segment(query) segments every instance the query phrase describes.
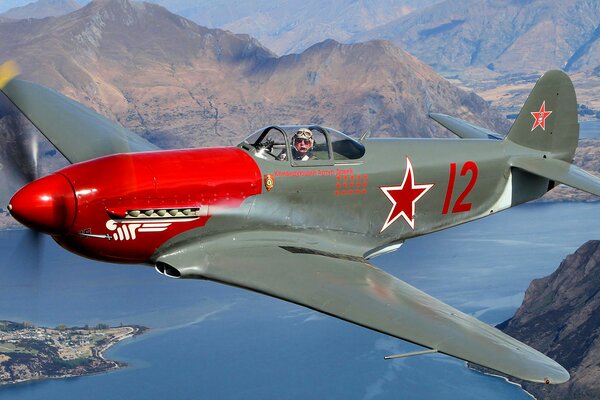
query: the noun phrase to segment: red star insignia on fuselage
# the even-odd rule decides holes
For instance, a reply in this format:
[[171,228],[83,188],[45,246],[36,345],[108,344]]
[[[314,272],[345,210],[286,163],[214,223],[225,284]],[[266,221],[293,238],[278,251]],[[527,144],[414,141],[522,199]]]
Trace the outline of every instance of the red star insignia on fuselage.
[[406,170],[403,182],[400,186],[386,186],[380,188],[393,205],[386,220],[381,229],[380,233],[382,232],[397,220],[401,215],[413,230],[415,229],[415,223],[414,219],[416,207],[416,202],[435,184],[415,184],[413,167],[408,156],[405,161],[407,161]]
[[540,112],[531,112],[531,113],[535,120],[532,128],[531,131],[535,130],[539,125],[544,131],[545,129],[545,121],[548,116],[553,112],[551,111],[546,111],[545,108],[545,101],[543,101],[543,102],[539,111]]

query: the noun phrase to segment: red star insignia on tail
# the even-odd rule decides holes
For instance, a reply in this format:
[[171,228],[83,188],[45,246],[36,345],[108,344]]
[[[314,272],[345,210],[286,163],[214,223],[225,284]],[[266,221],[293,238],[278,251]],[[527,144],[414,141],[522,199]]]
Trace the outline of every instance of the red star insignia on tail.
[[551,111],[546,111],[545,108],[545,101],[543,101],[543,102],[539,111],[540,112],[531,112],[531,113],[535,120],[533,126],[531,130],[532,132],[536,127],[540,126],[544,131],[545,129],[545,121],[548,116],[553,112]]
[[398,219],[401,215],[413,230],[415,229],[415,223],[414,218],[416,210],[416,202],[435,184],[415,184],[413,167],[408,156],[406,159],[407,165],[403,183],[399,186],[386,186],[380,188],[393,205],[386,220],[380,232],[382,232]]

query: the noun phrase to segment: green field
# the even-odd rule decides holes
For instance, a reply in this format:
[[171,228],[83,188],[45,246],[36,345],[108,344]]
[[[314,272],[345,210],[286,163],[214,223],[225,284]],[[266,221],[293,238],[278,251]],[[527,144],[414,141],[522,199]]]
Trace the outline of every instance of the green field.
[[32,354],[34,355],[38,353],[38,351],[34,349],[29,349],[22,347],[17,346],[11,343],[4,342],[0,342],[0,352],[3,353],[15,353]]

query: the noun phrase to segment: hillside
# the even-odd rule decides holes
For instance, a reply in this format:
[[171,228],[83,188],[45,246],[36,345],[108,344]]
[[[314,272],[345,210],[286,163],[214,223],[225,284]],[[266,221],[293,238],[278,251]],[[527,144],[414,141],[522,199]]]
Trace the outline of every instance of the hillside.
[[566,257],[557,270],[549,276],[532,282],[526,292],[523,302],[514,317],[499,326],[506,333],[534,347],[556,360],[570,372],[571,380],[565,384],[553,386],[524,383],[524,388],[538,398],[549,399],[596,399],[600,398],[600,323],[600,241],[594,240],[586,243],[573,254]]

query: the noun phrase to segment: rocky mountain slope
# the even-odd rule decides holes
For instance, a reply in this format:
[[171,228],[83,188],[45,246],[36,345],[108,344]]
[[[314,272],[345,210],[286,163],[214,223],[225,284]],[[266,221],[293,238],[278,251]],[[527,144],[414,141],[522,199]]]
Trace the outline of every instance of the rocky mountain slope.
[[67,14],[80,8],[80,5],[74,0],[39,0],[20,7],[13,8],[1,14],[0,15],[2,17],[13,19],[18,19],[35,18],[39,19],[51,16],[58,16]]
[[366,33],[355,36],[352,40],[381,39],[391,40],[438,70],[462,70],[469,67],[483,67],[502,72],[523,72],[542,71],[554,68],[563,68],[568,71],[593,70],[598,66],[600,7],[600,2],[585,0],[468,0],[459,2],[449,0],[414,12]]
[[48,19],[0,23],[0,60],[15,58],[23,68],[23,77],[57,89],[120,122],[127,127],[150,137],[161,145],[182,146],[233,144],[258,127],[275,123],[321,123],[358,135],[370,129],[374,136],[442,136],[450,134],[425,117],[428,110],[452,114],[500,131],[507,128],[505,120],[476,95],[457,89],[409,54],[388,43],[379,41],[350,45],[327,41],[314,46],[301,54],[277,57],[255,40],[247,36],[199,26],[156,5],[118,0],[98,0],[68,15]]
[[514,317],[499,326],[503,331],[543,352],[563,365],[571,373],[571,380],[565,384],[553,386],[523,383],[524,388],[538,398],[549,399],[600,399],[600,241],[594,240],[586,243],[573,254],[566,257],[557,270],[549,276],[532,282],[526,292],[524,300]]

